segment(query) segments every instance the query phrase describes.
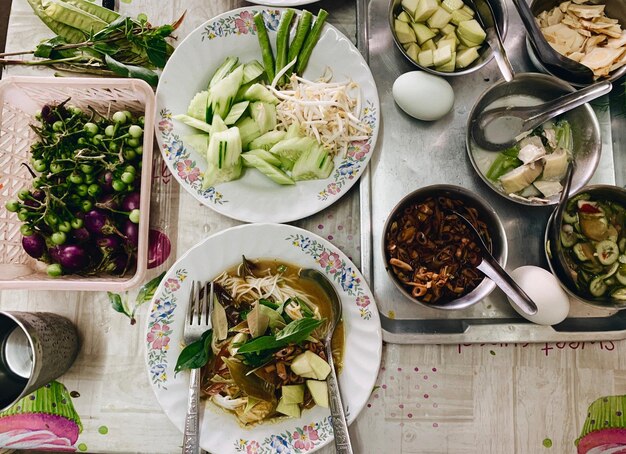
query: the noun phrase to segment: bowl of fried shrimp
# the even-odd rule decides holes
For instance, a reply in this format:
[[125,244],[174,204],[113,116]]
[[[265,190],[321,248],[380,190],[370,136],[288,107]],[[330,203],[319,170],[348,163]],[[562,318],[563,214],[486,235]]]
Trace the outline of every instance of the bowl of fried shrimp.
[[[508,251],[504,228],[494,209],[483,199],[467,189],[451,185],[432,185],[414,191],[403,198],[392,210],[385,224],[382,245],[385,266],[391,279],[399,290],[413,302],[429,307],[448,310],[466,308],[479,302],[493,291],[495,284],[476,268],[483,259],[477,242],[482,240],[490,249],[493,255],[504,268]],[[480,239],[462,222],[458,214],[468,219],[480,234]]]

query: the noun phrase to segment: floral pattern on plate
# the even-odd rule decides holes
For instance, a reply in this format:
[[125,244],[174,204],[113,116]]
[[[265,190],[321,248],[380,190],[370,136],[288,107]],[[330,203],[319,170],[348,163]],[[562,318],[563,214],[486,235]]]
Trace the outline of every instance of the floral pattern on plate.
[[[226,16],[205,25],[201,37],[202,41],[234,35],[256,34],[256,28],[253,18],[257,10],[245,10],[230,16]],[[280,20],[281,14],[279,10],[263,10],[262,13],[266,27],[269,31],[276,31]]]
[[166,384],[168,379],[167,372],[167,354],[170,344],[170,336],[172,333],[173,313],[177,305],[177,297],[176,292],[181,288],[181,284],[186,278],[188,273],[185,269],[176,270],[175,277],[171,277],[165,280],[161,297],[154,300],[150,311],[148,326],[148,332],[146,338],[148,355],[147,360],[152,383],[160,388],[167,389]]
[[319,265],[332,280],[340,285],[343,290],[349,295],[355,297],[355,303],[358,307],[360,316],[365,320],[370,320],[372,315],[370,308],[371,300],[364,288],[359,273],[335,252],[327,248],[316,240],[304,235],[293,235],[285,239],[295,246],[307,254],[312,256]]

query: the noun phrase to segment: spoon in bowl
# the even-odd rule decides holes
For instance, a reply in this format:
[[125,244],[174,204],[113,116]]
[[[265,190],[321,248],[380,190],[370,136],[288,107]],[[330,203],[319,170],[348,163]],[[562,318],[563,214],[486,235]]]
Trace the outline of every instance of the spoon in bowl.
[[521,311],[528,315],[535,315],[537,312],[537,306],[533,301],[502,267],[491,253],[490,249],[484,242],[481,235],[471,222],[461,214],[454,210],[446,210],[459,217],[458,218],[467,226],[477,239],[476,243],[481,251],[482,259],[477,269],[481,271],[499,287]]
[[331,304],[331,316],[326,328],[324,343],[327,360],[331,370],[327,378],[329,404],[334,435],[334,440],[337,454],[353,454],[344,408],[342,401],[332,353],[332,339],[334,331],[342,316],[342,309],[341,302],[335,289],[326,276],[317,270],[308,268],[300,271],[300,277],[312,280],[317,283],[327,296]]
[[512,106],[496,108],[484,111],[473,120],[470,127],[472,136],[476,143],[482,148],[488,151],[501,151],[512,146],[524,137],[526,133],[534,129],[549,120],[610,92],[612,88],[611,82],[603,81],[564,95],[552,100],[538,105],[527,107]]
[[532,46],[541,62],[550,73],[558,77],[571,83],[586,85],[592,83],[594,75],[591,69],[569,58],[565,57],[552,48],[537,25],[536,20],[530,8],[525,0],[513,0],[513,3],[516,8],[525,27]]
[[485,0],[466,0],[467,5],[476,12],[476,19],[485,31],[486,35],[486,43],[490,46],[499,69],[502,74],[505,81],[509,82],[513,80],[514,72],[505,51],[502,37],[495,20],[495,15],[491,4]]
[[570,161],[567,169],[563,187],[557,207],[552,215],[550,224],[547,226],[550,231],[549,237],[553,240],[550,249],[556,256],[556,260],[551,260],[551,264],[561,280],[568,282],[575,286],[574,280],[566,268],[566,261],[560,236],[563,215],[566,209],[570,189],[574,171],[574,166],[573,161]]

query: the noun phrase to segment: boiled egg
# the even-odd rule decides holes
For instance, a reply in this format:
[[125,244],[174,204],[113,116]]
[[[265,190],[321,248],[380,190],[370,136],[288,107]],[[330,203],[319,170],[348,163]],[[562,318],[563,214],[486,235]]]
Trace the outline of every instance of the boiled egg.
[[429,121],[437,120],[443,117],[452,109],[454,102],[454,93],[450,84],[444,78],[420,71],[413,71],[400,75],[393,84],[392,93],[395,101],[400,108],[409,115],[420,120]]
[[563,321],[568,315],[570,307],[570,302],[567,294],[560,285],[557,279],[548,271],[542,268],[535,266],[522,266],[509,273],[514,280],[528,295],[535,303],[537,307],[537,313],[533,315],[528,315],[523,312],[509,299],[512,306],[518,313],[530,321],[540,325],[554,325]]

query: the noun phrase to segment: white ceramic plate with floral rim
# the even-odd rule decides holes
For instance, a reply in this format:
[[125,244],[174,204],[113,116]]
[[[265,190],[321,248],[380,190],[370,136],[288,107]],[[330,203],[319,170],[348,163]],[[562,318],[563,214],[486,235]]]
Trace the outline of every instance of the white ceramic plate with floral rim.
[[[209,237],[191,249],[172,266],[163,279],[152,301],[146,330],[147,368],[150,381],[158,401],[171,421],[182,431],[185,417],[189,376],[187,371],[174,375],[174,367],[183,346],[183,326],[192,280],[211,280],[225,270],[240,263],[242,254],[249,258],[273,258],[305,268],[315,268],[326,274],[339,294],[342,304],[345,333],[345,346],[342,371],[339,380],[349,423],[353,421],[362,409],[372,392],[380,365],[382,346],[380,320],[373,297],[363,277],[355,266],[342,252],[327,241],[303,229],[281,224],[249,224],[228,229]],[[303,412],[300,419],[284,419],[277,422],[261,424],[249,429],[242,428],[234,416],[207,402],[201,412],[200,444],[203,449],[215,453],[246,453],[267,454],[279,452],[293,454],[314,451],[333,440],[329,410],[318,406]]]
[[157,108],[156,137],[165,161],[178,182],[201,203],[224,215],[246,222],[289,222],[309,216],[329,206],[340,198],[358,179],[364,170],[375,147],[379,126],[379,101],[375,83],[367,64],[349,39],[330,24],[326,23],[304,74],[307,79],[318,79],[328,67],[333,72],[333,81],[353,80],[360,85],[362,104],[361,119],[373,129],[368,140],[352,143],[346,156],[335,156],[335,167],[329,179],[304,181],[291,186],[278,185],[254,169],[247,169],[241,179],[202,189],[201,173],[207,168],[204,156],[185,144],[185,136],[198,132],[171,117],[177,113],[186,113],[189,102],[197,92],[205,89],[210,77],[227,56],[237,56],[242,63],[255,59],[263,61],[252,16],[262,10],[271,41],[274,44],[276,31],[283,10],[250,7],[230,11],[210,20],[195,30],[178,46],[165,67],[157,89]]

